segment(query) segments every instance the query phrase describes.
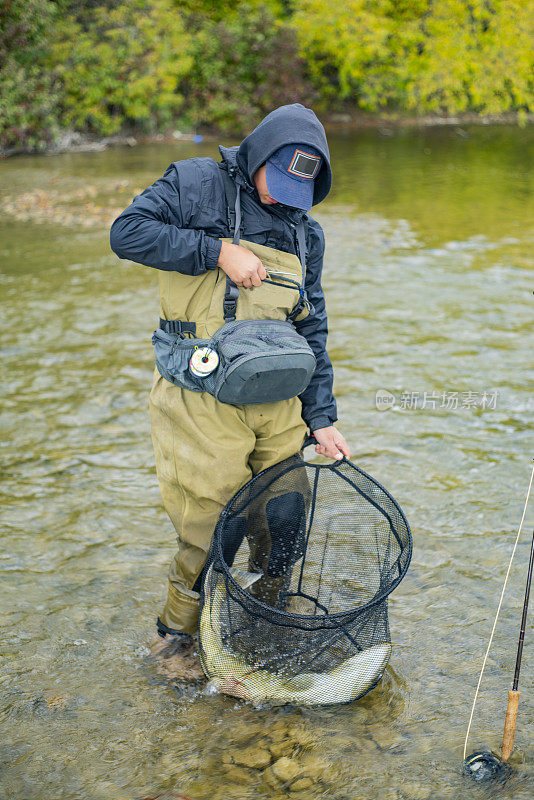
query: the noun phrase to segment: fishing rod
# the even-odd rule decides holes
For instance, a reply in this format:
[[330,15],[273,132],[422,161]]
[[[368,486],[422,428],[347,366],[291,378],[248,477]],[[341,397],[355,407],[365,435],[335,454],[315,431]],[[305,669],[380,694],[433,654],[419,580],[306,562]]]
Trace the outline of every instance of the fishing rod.
[[532,579],[534,560],[534,530],[533,532],[523,608],[521,625],[518,644],[515,670],[512,689],[509,692],[509,697],[506,715],[501,756],[501,761],[507,762],[512,752],[516,725],[519,699],[521,693],[518,689],[519,680],[528,609],[529,598]]
[[512,687],[508,694],[508,702],[503,735],[503,741],[500,758],[489,750],[478,751],[466,757],[469,734],[479,690],[485,666],[492,642],[510,571],[524,521],[534,475],[534,466],[533,466],[522,516],[501,594],[497,611],[476,690],[464,745],[464,771],[476,781],[483,781],[503,772],[512,752],[516,726],[520,692],[518,688],[526,625],[530,592],[534,563],[534,530],[533,532],[527,576],[514,676]]

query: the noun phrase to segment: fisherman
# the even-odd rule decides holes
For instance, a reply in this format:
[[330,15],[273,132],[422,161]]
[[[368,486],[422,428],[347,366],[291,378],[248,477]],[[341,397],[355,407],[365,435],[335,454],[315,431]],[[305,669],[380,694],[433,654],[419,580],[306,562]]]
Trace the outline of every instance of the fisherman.
[[[161,328],[187,336],[211,337],[225,321],[219,299],[228,277],[239,290],[236,319],[293,319],[295,328],[308,342],[318,362],[310,382],[300,396],[268,403],[236,405],[220,402],[211,393],[192,391],[172,383],[155,370],[149,405],[156,467],[163,503],[177,533],[178,549],[170,566],[167,602],[156,623],[160,637],[178,637],[183,651],[193,646],[192,634],[197,631],[201,577],[218,517],[229,499],[255,474],[301,451],[308,429],[316,439],[316,453],[335,459],[351,456],[346,441],[333,424],[337,420],[336,403],[332,393],[333,371],[326,349],[327,321],[321,278],[325,242],[321,226],[306,213],[326,197],[332,184],[329,151],[324,128],[312,110],[298,103],[277,107],[236,147],[218,147],[223,161],[200,157],[173,162],[159,179],[137,196],[112,225],[110,242],[117,256],[159,269]],[[284,279],[294,268],[296,255],[305,266],[304,290],[296,310],[303,313],[291,315]],[[242,245],[231,242],[236,208],[229,198],[228,177],[240,191]],[[280,276],[277,283],[267,279],[272,272]]]

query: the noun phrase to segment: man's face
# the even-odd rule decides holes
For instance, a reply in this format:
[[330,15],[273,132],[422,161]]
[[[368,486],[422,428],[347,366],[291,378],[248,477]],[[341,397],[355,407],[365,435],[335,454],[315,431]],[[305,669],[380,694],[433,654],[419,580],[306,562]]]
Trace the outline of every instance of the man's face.
[[263,164],[254,174],[253,178],[257,189],[260,200],[262,204],[275,204],[278,202],[272,198],[268,192],[265,174],[266,170],[265,164]]

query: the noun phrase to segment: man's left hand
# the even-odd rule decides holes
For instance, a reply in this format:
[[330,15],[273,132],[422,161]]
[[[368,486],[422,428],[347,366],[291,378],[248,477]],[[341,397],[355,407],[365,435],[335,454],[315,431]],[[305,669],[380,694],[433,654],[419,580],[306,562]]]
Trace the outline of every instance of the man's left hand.
[[350,450],[345,439],[339,431],[333,425],[315,430],[313,434],[317,442],[315,449],[318,454],[339,460],[344,456],[350,459]]

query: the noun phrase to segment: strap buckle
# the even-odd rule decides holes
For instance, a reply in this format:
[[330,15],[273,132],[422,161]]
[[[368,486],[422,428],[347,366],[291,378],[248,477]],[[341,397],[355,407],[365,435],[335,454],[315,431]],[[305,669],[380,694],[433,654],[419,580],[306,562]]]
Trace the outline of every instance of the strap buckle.
[[234,321],[236,317],[237,302],[239,295],[239,289],[227,275],[226,289],[223,301],[223,312],[225,321]]
[[234,321],[236,317],[235,318],[236,310],[236,302],[232,300],[223,300],[223,312],[225,321]]
[[315,316],[315,309],[312,305],[308,299],[307,294],[305,290],[301,288],[300,291],[300,295],[299,299],[287,318],[292,321],[295,321],[295,319],[301,312],[305,308],[307,308],[309,312],[309,316]]
[[196,323],[179,320],[166,320],[160,317],[159,323],[159,327],[163,330],[168,333],[179,335],[183,337],[187,334],[191,334],[194,336],[196,333]]

